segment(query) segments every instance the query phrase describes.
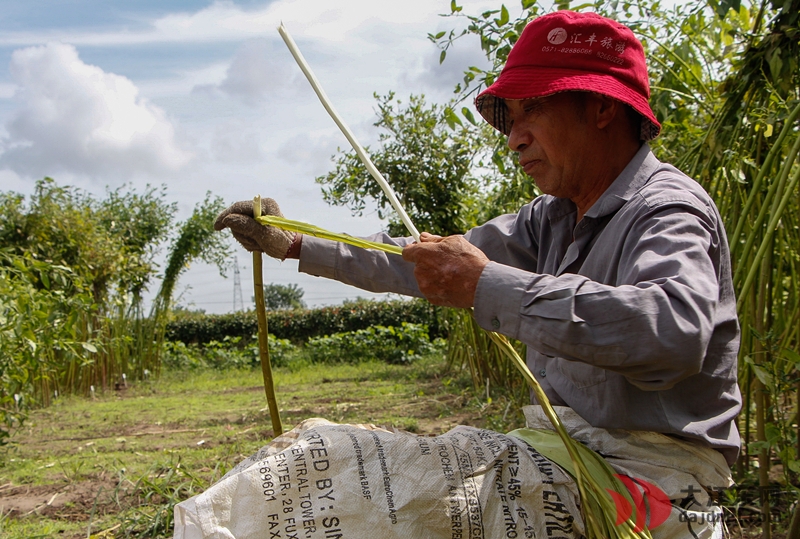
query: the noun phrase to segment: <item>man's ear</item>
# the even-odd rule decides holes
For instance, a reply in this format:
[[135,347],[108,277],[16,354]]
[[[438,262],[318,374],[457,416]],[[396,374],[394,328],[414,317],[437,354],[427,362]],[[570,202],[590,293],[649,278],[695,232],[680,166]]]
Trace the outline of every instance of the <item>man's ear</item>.
[[593,94],[593,110],[596,127],[601,130],[604,129],[613,122],[616,117],[622,113],[621,103],[615,99],[601,94]]

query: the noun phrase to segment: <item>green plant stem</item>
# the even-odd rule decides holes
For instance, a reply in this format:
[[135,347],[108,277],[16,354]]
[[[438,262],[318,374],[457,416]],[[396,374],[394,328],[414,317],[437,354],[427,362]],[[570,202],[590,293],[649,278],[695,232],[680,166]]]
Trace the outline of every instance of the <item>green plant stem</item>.
[[800,502],[795,507],[788,532],[787,533],[787,539],[800,539]]
[[379,185],[392,206],[411,235],[418,241],[420,235],[392,188],[375,166],[369,156],[357,140],[355,136],[336,111],[287,29],[282,22],[278,28],[279,33],[325,109],[347,139],[366,168]]
[[[758,270],[760,261],[764,259],[768,248],[771,246],[773,237],[784,211],[794,195],[794,190],[800,180],[800,169],[799,167],[789,182],[788,188],[781,193],[781,198],[775,200],[777,206],[771,216],[765,236],[755,256],[755,261],[750,268],[744,283],[739,293],[741,299],[745,297],[750,288],[753,284]],[[787,161],[784,165],[787,172],[792,163]],[[785,177],[782,173],[780,184],[784,183]],[[739,299],[739,309],[743,300]],[[797,145],[800,146],[800,137]]]
[[[574,472],[582,503],[582,510],[589,538],[624,537],[634,538],[639,537],[652,538],[646,526],[640,533],[634,530],[635,511],[627,520],[619,525],[615,524],[616,506],[608,493],[600,486],[598,478],[593,477],[588,470],[588,463],[581,454],[579,444],[570,437],[563,424],[550,403],[543,389],[506,337],[495,332],[487,332],[489,336],[510,359],[519,370],[534,392],[540,405],[567,449],[574,468]],[[606,482],[616,485],[615,491],[624,495],[628,492],[623,485],[618,484],[613,474],[607,472]],[[584,451],[588,458],[602,459],[590,451]],[[599,469],[608,469],[603,462]],[[602,514],[602,522],[597,518]],[[592,509],[587,508],[591,503]]]
[[[253,260],[254,292],[258,322],[259,353],[266,396],[275,438],[283,433],[279,410],[276,398],[269,354],[268,335],[268,326],[265,307],[262,259],[261,252],[253,251]],[[254,218],[259,219],[261,212],[261,199],[258,195],[254,200]]]
[[263,215],[255,219],[262,224],[272,226],[292,232],[296,232],[320,238],[344,243],[366,249],[378,250],[397,255],[402,255],[402,248],[398,246],[394,245],[373,242],[345,234],[332,232],[310,224],[270,215]]
[[[771,147],[751,188],[750,193],[741,212],[741,217],[738,221],[733,234],[729,236],[731,256],[732,260],[739,260],[737,255],[740,248],[739,240],[751,209],[760,194],[761,185],[772,165],[773,160],[783,147],[783,143],[794,129],[794,123],[800,114],[800,102],[787,117],[783,128]],[[755,239],[752,232],[744,247],[743,253],[748,253]],[[761,212],[753,226],[753,230],[759,228],[767,212]],[[734,274],[734,282],[737,282],[737,276]],[[741,270],[738,267],[736,274]]]

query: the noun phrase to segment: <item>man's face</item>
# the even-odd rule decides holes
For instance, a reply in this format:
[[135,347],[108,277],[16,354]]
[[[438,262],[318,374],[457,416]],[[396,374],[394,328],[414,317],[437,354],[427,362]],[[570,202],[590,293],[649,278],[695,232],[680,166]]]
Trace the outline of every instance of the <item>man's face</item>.
[[541,98],[521,100],[505,100],[513,123],[507,143],[510,149],[519,153],[519,161],[526,174],[532,177],[541,191],[557,197],[574,199],[579,198],[590,180],[591,148],[586,121],[582,117],[580,101],[567,92]]

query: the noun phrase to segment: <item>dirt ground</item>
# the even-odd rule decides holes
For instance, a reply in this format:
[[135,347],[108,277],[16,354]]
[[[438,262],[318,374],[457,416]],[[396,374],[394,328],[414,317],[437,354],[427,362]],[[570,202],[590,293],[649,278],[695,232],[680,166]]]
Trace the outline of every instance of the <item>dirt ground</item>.
[[[141,532],[142,523],[171,503],[186,498],[218,479],[223,473],[271,439],[272,431],[259,371],[225,373],[212,372],[193,375],[169,375],[156,382],[138,384],[91,399],[77,397],[60,399],[49,408],[34,412],[0,457],[0,536],[10,539],[37,537],[87,538],[87,531],[98,537],[170,537],[165,530],[150,535]],[[284,431],[308,417],[321,417],[341,423],[373,423],[423,434],[439,434],[460,423],[508,430],[520,426],[521,416],[512,411],[508,400],[495,394],[493,402],[475,394],[467,380],[441,376],[441,363],[428,365],[424,363],[411,367],[379,365],[325,367],[275,373]],[[175,488],[183,484],[190,485],[182,490]]]

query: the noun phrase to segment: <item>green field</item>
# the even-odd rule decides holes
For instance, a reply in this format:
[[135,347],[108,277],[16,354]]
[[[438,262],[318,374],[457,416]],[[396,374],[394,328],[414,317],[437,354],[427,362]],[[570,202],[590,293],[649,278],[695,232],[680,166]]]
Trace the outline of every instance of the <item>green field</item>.
[[[269,441],[272,431],[259,369],[185,373],[168,372],[160,380],[140,383],[92,398],[59,398],[51,407],[35,411],[15,437],[0,466],[0,535],[3,539],[114,537],[171,537],[171,505],[203,490],[241,460]],[[336,422],[373,423],[425,434],[442,432],[459,423],[506,431],[522,425],[521,415],[504,396],[473,390],[467,375],[443,375],[443,358],[431,355],[408,366],[368,363],[357,365],[310,365],[276,370],[276,387],[285,430],[309,417],[322,417]]]

